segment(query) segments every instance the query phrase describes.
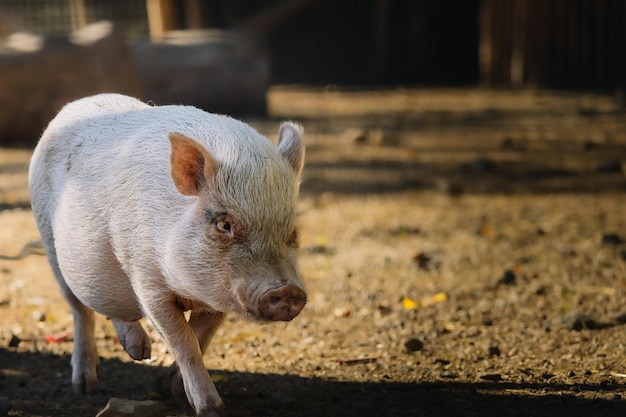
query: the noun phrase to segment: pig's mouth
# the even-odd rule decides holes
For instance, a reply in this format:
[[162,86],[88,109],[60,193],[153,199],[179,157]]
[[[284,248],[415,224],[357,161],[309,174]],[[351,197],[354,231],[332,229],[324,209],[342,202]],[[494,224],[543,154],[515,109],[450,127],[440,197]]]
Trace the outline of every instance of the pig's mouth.
[[252,316],[262,321],[290,321],[298,315],[306,303],[307,299],[306,293],[298,286],[292,284],[288,284],[269,289],[257,296],[253,293],[251,298],[245,291],[237,291],[238,300],[245,311],[246,317]]

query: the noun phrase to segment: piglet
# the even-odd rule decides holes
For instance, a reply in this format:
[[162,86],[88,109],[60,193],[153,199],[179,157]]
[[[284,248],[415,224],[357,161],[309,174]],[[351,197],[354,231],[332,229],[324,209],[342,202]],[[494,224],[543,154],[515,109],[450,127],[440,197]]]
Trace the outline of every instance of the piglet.
[[[298,235],[295,216],[300,175],[305,161],[301,127],[291,123],[281,124],[277,146],[242,122],[187,106],[150,106],[130,97],[114,94],[102,94],[78,100],[65,106],[46,128],[33,154],[29,175],[32,208],[53,273],[73,312],[75,331],[72,358],[72,382],[75,392],[96,391],[98,357],[94,336],[94,311],[111,319],[123,347],[133,359],[142,360],[151,356],[151,341],[138,320],[146,316],[163,337],[175,359],[187,398],[198,416],[217,416],[224,405],[203,363],[203,354],[226,313],[234,311],[247,317],[267,321],[290,321],[299,314],[307,299],[299,275],[296,258]],[[191,311],[188,322],[183,312]]]

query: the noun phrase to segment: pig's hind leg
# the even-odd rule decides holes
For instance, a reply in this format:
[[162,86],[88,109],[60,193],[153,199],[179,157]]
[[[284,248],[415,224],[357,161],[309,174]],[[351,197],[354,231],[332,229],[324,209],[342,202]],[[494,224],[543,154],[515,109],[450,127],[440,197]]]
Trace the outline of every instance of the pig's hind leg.
[[72,372],[72,384],[75,394],[88,393],[94,393],[97,388],[97,369],[99,361],[94,335],[95,327],[95,312],[78,300],[66,283],[57,261],[52,230],[48,233],[42,233],[42,240],[46,249],[49,262],[62,293],[72,310],[74,325],[74,342],[71,360]]
[[198,339],[201,351],[204,354],[213,336],[225,317],[225,314],[221,312],[211,311],[192,311],[189,321],[189,325]]
[[139,321],[128,322],[120,320],[112,319],[112,322],[116,330],[120,342],[131,358],[138,360],[149,359],[151,356],[151,339],[147,334]]

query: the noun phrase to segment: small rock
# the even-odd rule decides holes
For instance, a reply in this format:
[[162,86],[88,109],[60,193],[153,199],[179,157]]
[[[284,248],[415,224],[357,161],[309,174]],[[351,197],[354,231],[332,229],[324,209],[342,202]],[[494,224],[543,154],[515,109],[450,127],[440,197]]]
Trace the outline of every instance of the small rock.
[[612,245],[617,246],[626,243],[626,240],[619,235],[615,233],[604,233],[602,237],[602,244],[608,245]]
[[9,400],[5,397],[0,397],[0,417],[5,416],[7,415],[12,406],[12,405]]
[[342,306],[344,307],[339,307],[335,308],[334,313],[335,317],[340,318],[349,318],[351,315],[351,310],[346,306]]
[[483,317],[481,321],[481,324],[485,326],[492,326],[493,324],[493,320],[489,317]]
[[377,307],[378,310],[382,317],[390,314],[392,313],[392,309],[386,304],[380,303]]
[[563,326],[571,330],[579,331],[585,329],[595,329],[599,327],[597,322],[588,316],[581,313],[574,312],[564,316],[560,318],[560,321]]
[[498,346],[489,346],[488,351],[489,356],[500,356],[501,354],[501,352]]
[[166,413],[167,409],[164,403],[150,400],[142,401],[138,401],[116,398],[111,398],[105,407],[98,413],[96,417],[164,417]]
[[37,310],[32,312],[32,318],[36,321],[41,322],[45,322],[47,318],[46,314],[44,312]]
[[569,372],[568,370],[567,377],[572,378],[576,376],[576,373],[572,370],[570,370]]
[[502,376],[500,373],[496,373],[485,372],[483,373],[478,374],[479,378],[484,380],[491,381],[498,381],[502,380]]
[[442,378],[453,379],[458,378],[458,374],[454,372],[449,371],[445,371],[440,374],[441,379]]
[[506,270],[502,276],[498,279],[497,284],[500,285],[511,285],[515,284],[516,278],[516,274],[511,270]]
[[410,353],[422,350],[424,346],[423,342],[416,338],[411,338],[404,343],[404,345],[408,353]]
[[424,270],[428,270],[429,268],[430,263],[432,259],[429,255],[423,252],[420,252],[413,257],[413,261],[417,264],[420,269]]
[[13,348],[14,348],[18,347],[21,342],[21,340],[17,335],[13,334],[8,344],[8,347]]

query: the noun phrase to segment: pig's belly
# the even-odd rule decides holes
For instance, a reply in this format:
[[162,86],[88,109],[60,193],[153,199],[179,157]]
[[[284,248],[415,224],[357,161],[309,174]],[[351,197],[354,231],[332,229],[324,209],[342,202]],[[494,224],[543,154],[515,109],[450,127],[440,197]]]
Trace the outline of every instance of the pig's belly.
[[110,319],[117,319],[125,321],[134,321],[140,319],[143,315],[134,293],[127,280],[121,280],[111,275],[98,277],[85,275],[77,279],[71,277],[67,279],[68,285],[76,297],[85,305]]
[[115,262],[101,268],[103,259],[92,260],[93,262],[76,260],[60,263],[64,278],[67,285],[75,296],[85,305],[108,318],[129,321],[138,320],[143,315],[135,294],[128,278]]
[[108,243],[81,242],[73,236],[67,236],[63,234],[55,237],[55,246],[57,258],[62,275],[61,285],[66,285],[80,302],[99,313],[113,319],[118,319],[126,321],[133,321],[142,317],[142,312],[136,296],[129,279],[112,253]]

